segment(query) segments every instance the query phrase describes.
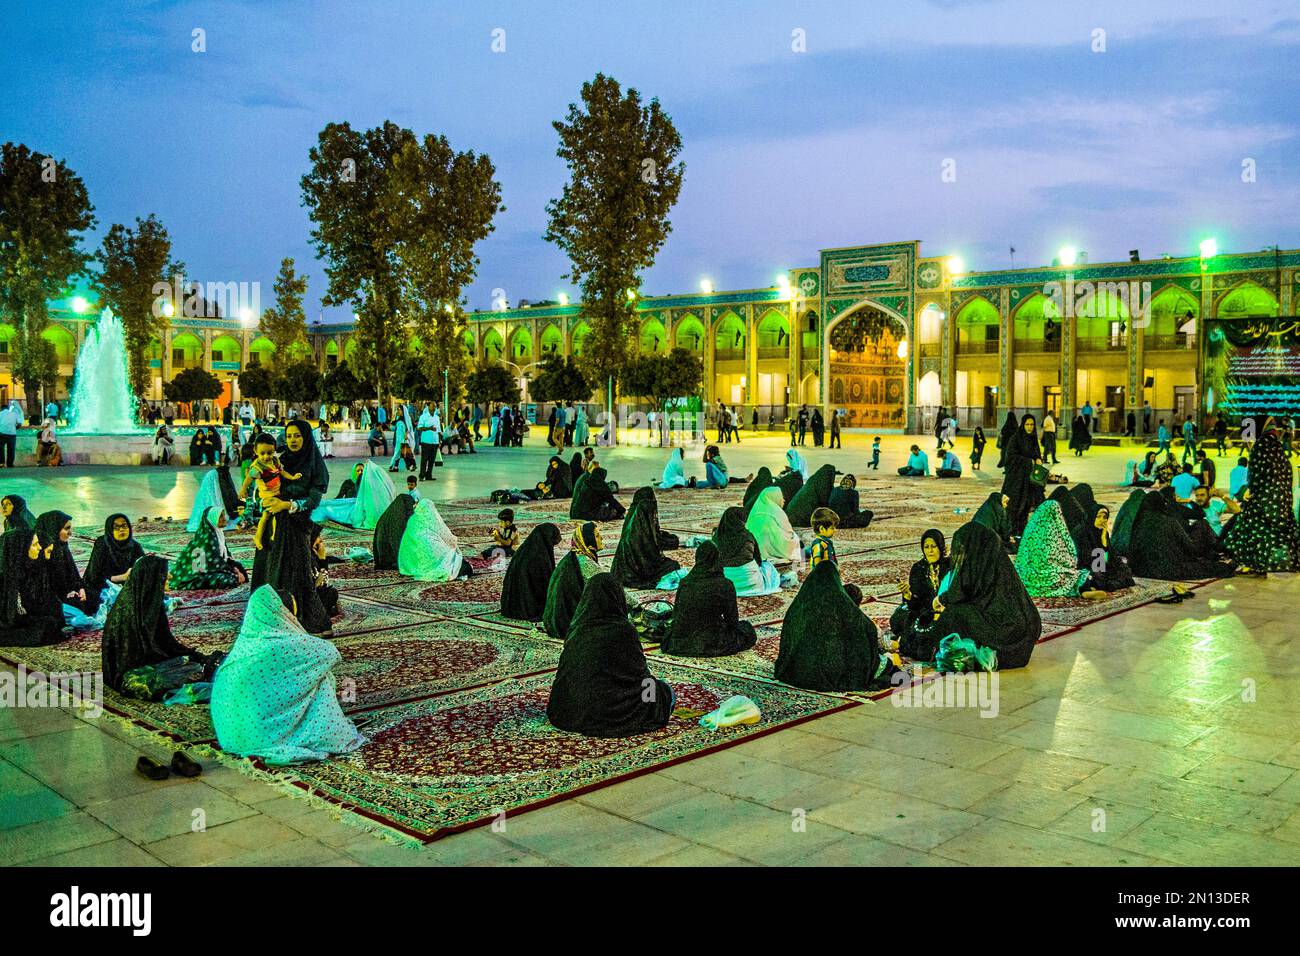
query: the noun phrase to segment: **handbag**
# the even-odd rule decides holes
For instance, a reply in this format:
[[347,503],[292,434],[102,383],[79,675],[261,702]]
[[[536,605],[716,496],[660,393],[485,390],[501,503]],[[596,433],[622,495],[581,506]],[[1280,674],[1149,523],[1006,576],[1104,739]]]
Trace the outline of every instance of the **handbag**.
[[1034,483],[1041,486],[1045,485],[1049,475],[1048,469],[1044,464],[1035,465],[1029,476],[1029,480]]

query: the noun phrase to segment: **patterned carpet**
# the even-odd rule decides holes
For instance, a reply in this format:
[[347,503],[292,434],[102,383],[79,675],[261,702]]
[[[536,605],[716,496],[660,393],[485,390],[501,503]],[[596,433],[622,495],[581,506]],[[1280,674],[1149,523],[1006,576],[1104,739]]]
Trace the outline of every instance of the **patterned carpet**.
[[[651,670],[674,685],[679,710],[662,731],[626,740],[594,740],[557,731],[545,719],[548,691],[562,646],[526,622],[507,620],[498,612],[503,572],[487,570],[477,559],[474,578],[428,585],[352,562],[332,566],[331,578],[342,594],[334,641],[343,659],[335,670],[341,701],[372,742],[354,754],[317,764],[272,770],[247,761],[244,769],[325,799],[367,824],[421,842],[605,785],[861,703],[862,695],[816,693],[782,685],[773,676],[783,618],[795,591],[740,600],[740,615],[758,628],[759,641],[752,650],[723,659],[671,659],[652,644],[646,648]],[[864,503],[877,514],[869,529],[840,531],[835,541],[843,578],[860,586],[867,598],[863,608],[884,636],[924,530],[936,526],[950,537],[996,486],[986,482],[953,482],[868,475],[859,484]],[[170,619],[178,639],[205,652],[229,648],[238,632],[249,590],[245,587],[226,592],[185,592]],[[1168,590],[1164,582],[1140,581],[1136,587],[1095,602],[1080,598],[1040,599],[1044,641],[1067,634],[1081,625],[1143,605]],[[215,745],[207,708],[140,702],[106,691],[107,710],[182,743]],[[742,486],[720,490],[683,490],[659,494],[662,526],[684,537],[711,532],[723,508],[741,502]],[[100,670],[100,635],[92,630],[49,648],[0,650],[0,660],[46,672]],[[439,503],[443,515],[470,555],[486,546],[499,507],[481,498]],[[763,717],[757,725],[707,732],[697,718],[736,693],[756,700]],[[136,535],[146,549],[173,558],[189,539],[182,521],[141,524]],[[568,549],[567,501],[515,505],[522,535],[542,520],[559,523],[566,538],[556,557]],[[331,525],[324,532],[330,552],[342,556],[351,546],[370,547],[371,534]],[[233,530],[227,536],[233,555],[252,564],[251,535]],[[94,535],[84,527],[72,541],[74,554],[84,566]],[[603,525],[606,564],[618,542],[619,524]],[[672,600],[672,594],[640,590],[632,600]],[[1118,507],[1122,491],[1098,489],[1101,499]],[[694,562],[692,548],[671,553],[686,568]]]

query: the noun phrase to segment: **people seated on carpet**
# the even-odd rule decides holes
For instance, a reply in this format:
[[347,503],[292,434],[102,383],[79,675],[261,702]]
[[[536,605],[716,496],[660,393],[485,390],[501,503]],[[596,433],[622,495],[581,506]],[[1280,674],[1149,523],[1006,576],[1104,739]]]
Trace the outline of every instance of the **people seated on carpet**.
[[753,478],[752,474],[746,478],[730,477],[728,467],[717,445],[707,445],[702,459],[705,465],[706,479],[702,487],[713,488],[724,488],[731,484],[745,484]]
[[500,607],[503,616],[511,619],[536,622],[542,620],[546,605],[548,588],[556,567],[554,551],[561,541],[561,532],[555,524],[547,522],[534,527],[512,558],[503,581]]
[[875,624],[863,613],[843,586],[837,564],[826,560],[811,570],[786,612],[781,628],[779,651],[774,670],[776,679],[800,688],[828,692],[863,691],[887,686],[896,668],[882,652]]
[[574,481],[571,476],[570,466],[566,465],[557,454],[549,459],[546,475],[534,488],[521,491],[521,496],[530,500],[544,500],[567,499],[572,497]]
[[1210,489],[1215,489],[1217,481],[1217,467],[1213,459],[1208,457],[1204,449],[1197,449],[1195,456],[1195,468],[1197,476],[1201,484]]
[[236,641],[217,671],[211,692],[210,711],[220,749],[240,757],[257,757],[270,766],[321,760],[356,750],[368,741],[342,712],[332,668],[342,659],[334,644],[308,634],[284,602],[294,600],[265,585],[252,594]]
[[589,580],[572,618],[551,689],[546,715],[556,729],[602,738],[630,737],[664,727],[671,717],[675,698],[671,686],[651,675],[635,628],[628,622],[625,591],[612,574],[600,572]]
[[188,451],[189,465],[196,466],[202,463],[206,453],[207,443],[207,434],[202,428],[198,428],[191,437],[188,447]]
[[467,559],[461,554],[458,540],[445,523],[432,500],[424,498],[416,505],[403,533],[398,555],[398,572],[404,575],[423,582],[445,582],[472,575],[472,569]]
[[1219,559],[1214,552],[1207,552],[1193,543],[1188,533],[1184,508],[1175,501],[1171,489],[1168,494],[1157,491],[1145,492],[1132,519],[1132,527],[1127,552],[1128,564],[1136,576],[1175,581],[1192,581],[1231,575],[1233,564]]
[[121,586],[126,582],[131,568],[138,559],[144,556],[144,550],[134,538],[131,524],[126,514],[114,513],[105,520],[104,534],[95,540],[83,579],[85,584],[87,615],[94,616],[101,604],[102,593],[109,583]]
[[1014,543],[1011,539],[1010,530],[1010,522],[1006,509],[1009,498],[1001,492],[992,492],[976,511],[972,520],[987,527],[997,534],[1007,552],[1014,553]]
[[229,522],[224,509],[218,506],[208,508],[199,528],[177,557],[172,569],[170,588],[175,591],[194,590],[227,590],[243,584],[249,578],[244,566],[230,555],[223,530]]
[[29,647],[49,645],[63,641],[64,616],[61,603],[50,587],[49,576],[50,562],[36,532],[25,528],[13,528],[0,535],[0,646],[18,646]]
[[583,521],[604,521],[623,520],[627,510],[615,497],[614,492],[608,482],[606,470],[593,460],[593,466],[579,478],[575,486],[569,513],[571,519]]
[[1008,497],[1007,511],[1012,539],[1018,539],[1022,535],[1029,516],[1044,500],[1044,486],[1032,479],[1035,468],[1042,464],[1042,454],[1036,430],[1036,417],[1027,413],[1021,421],[1020,428],[1012,435],[1006,450],[1006,461],[1002,493]]
[[1294,510],[1292,465],[1275,431],[1269,429],[1258,439],[1249,461],[1247,488],[1248,492],[1239,514],[1223,534],[1222,541],[1229,554],[1252,572],[1289,571],[1300,569],[1300,536]]
[[594,461],[594,449],[590,447],[585,447],[582,452],[575,452],[570,461],[570,472],[573,486],[576,491],[576,486],[582,475],[586,473],[589,464]]
[[[1081,514],[1081,519],[1085,521],[1091,516],[1097,503],[1091,485],[1087,483],[1079,483],[1070,488],[1070,496],[1079,507]],[[1070,524],[1067,513],[1067,523]],[[1071,524],[1072,531],[1075,525]],[[1065,510],[1063,505],[1063,514]]]
[[610,571],[623,587],[634,589],[674,589],[680,575],[680,563],[664,554],[658,522],[657,503],[652,488],[639,489],[625,520]]
[[785,511],[792,527],[810,527],[812,514],[819,508],[826,507],[829,503],[834,484],[834,465],[827,464],[820,467],[785,506]]
[[340,614],[338,589],[331,584],[329,576],[329,566],[334,563],[340,563],[345,559],[329,556],[321,526],[313,524],[311,534],[312,561],[315,589],[328,616],[332,619]]
[[836,558],[833,539],[838,526],[838,516],[830,508],[820,507],[813,512],[810,522],[815,536],[806,550],[811,568],[825,561],[836,562]]
[[1155,470],[1153,486],[1158,487],[1169,485],[1181,469],[1173,453],[1169,451],[1163,461],[1158,461],[1156,465]]
[[481,553],[483,558],[490,559],[498,556],[509,557],[513,556],[520,543],[520,537],[518,529],[515,523],[515,514],[512,509],[506,508],[497,513],[497,525],[492,529],[490,545]]
[[689,482],[684,470],[685,463],[683,447],[675,447],[670,452],[669,458],[664,468],[658,487],[662,490],[669,490],[688,486]]
[[783,506],[792,500],[809,476],[808,466],[800,453],[794,447],[786,451],[786,466],[773,482],[782,492]]
[[1195,552],[1202,555],[1222,556],[1226,553],[1222,544],[1210,523],[1206,512],[1195,503],[1196,490],[1206,487],[1198,484],[1192,493],[1192,498],[1184,502],[1179,499],[1172,485],[1158,492],[1166,497],[1166,501],[1172,506],[1172,511],[1182,522]]
[[354,466],[350,476],[343,481],[337,494],[335,499],[344,499],[355,498],[357,495],[357,488],[360,482],[364,469],[364,462],[357,462]]
[[1182,471],[1173,477],[1170,484],[1177,499],[1178,503],[1185,504],[1191,501],[1193,489],[1201,485],[1200,479],[1194,472],[1193,466],[1189,461],[1182,465]]
[[945,537],[939,529],[929,529],[921,535],[921,558],[912,565],[907,580],[902,583],[902,602],[890,617],[890,628],[893,639],[899,646],[902,653],[909,657],[916,657],[916,632],[928,630],[936,615],[934,602],[942,582],[951,568],[951,561],[947,554]]
[[844,474],[838,486],[833,488],[829,497],[828,505],[839,517],[839,527],[843,529],[865,528],[869,526],[873,517],[873,511],[859,508],[860,499],[859,493],[856,489],[856,477],[851,474]]
[[681,545],[678,535],[664,531],[660,525],[657,497],[652,487],[644,485],[633,494],[632,503],[634,507],[640,505],[653,517],[654,528],[660,551],[669,551],[678,549]]
[[756,499],[745,523],[746,529],[750,531],[758,545],[760,558],[775,563],[800,561],[802,554],[801,543],[781,505],[781,488],[773,486],[766,489]]
[[213,507],[220,507],[233,519],[238,517],[242,504],[239,494],[235,489],[227,467],[222,465],[204,474],[199,486],[185,529],[192,533],[198,530],[207,511]]
[[1113,592],[1134,586],[1135,581],[1126,559],[1118,555],[1112,547],[1112,539],[1109,528],[1110,513],[1107,507],[1093,502],[1086,512],[1088,517],[1071,535],[1075,546],[1077,567],[1089,573],[1086,589],[1104,592]]
[[[132,566],[130,575],[108,613],[101,640],[102,673],[108,686],[127,695],[144,699],[156,699],[164,691],[174,689],[182,684],[210,678],[214,658],[182,644],[173,635],[164,605],[168,576],[168,561],[158,555],[145,555]],[[151,673],[139,674],[141,668],[154,668]]]
[[1071,534],[1080,525],[1086,520],[1085,511],[1072,490],[1063,485],[1058,485],[1053,491],[1048,500],[1055,502],[1059,507],[1067,528]]
[[1049,500],[1040,505],[1031,515],[1020,543],[1014,562],[1016,571],[1031,597],[1047,597],[1102,596],[1098,590],[1083,594],[1090,572],[1078,567],[1077,552],[1058,501]]
[[1249,470],[1249,459],[1244,456],[1238,458],[1237,465],[1229,472],[1229,494],[1240,501],[1243,493],[1248,484]]
[[927,454],[914,444],[910,448],[909,458],[906,464],[898,469],[898,475],[908,477],[917,477],[929,475],[929,462]]
[[959,460],[952,450],[950,449],[945,451],[940,466],[936,469],[935,476],[941,479],[959,478],[962,473],[962,466]]
[[417,495],[409,491],[396,496],[376,524],[372,545],[375,570],[398,570],[398,557],[404,533],[418,501]]
[[923,660],[933,660],[942,639],[951,636],[966,639],[976,645],[997,651],[996,668],[1000,670],[1023,667],[1028,663],[1034,646],[1041,635],[1041,618],[995,532],[980,524],[971,522],[958,529],[953,539],[951,572],[946,585],[942,584],[935,608],[939,615],[921,640],[914,641],[908,656]]
[[762,559],[757,541],[746,526],[745,511],[738,506],[725,509],[711,539],[717,550],[723,575],[732,583],[738,597],[767,595],[779,591],[781,587],[780,574],[772,563]]
[[352,497],[323,500],[311,513],[311,520],[319,524],[329,520],[361,530],[373,530],[384,512],[391,503],[395,495],[395,490],[387,472],[381,466],[367,460],[359,464],[360,474],[354,488]]
[[1154,484],[1157,453],[1153,451],[1148,451],[1141,462],[1129,461],[1126,466],[1125,481],[1121,484],[1134,487],[1149,487]]
[[710,540],[697,546],[694,565],[678,586],[670,628],[661,645],[661,653],[685,657],[720,657],[741,652],[754,646],[757,636],[752,624],[739,618],[736,587],[724,572],[718,549]]
[[752,480],[748,483],[743,496],[741,508],[747,517],[757,496],[765,489],[774,485],[770,470],[764,465],[756,474]]
[[577,526],[572,537],[570,551],[557,564],[548,584],[542,620],[548,636],[560,640],[566,639],[573,614],[583,594],[587,582],[602,571],[599,560],[599,552],[603,544],[598,525],[592,521]]
[[60,511],[49,511],[41,514],[37,519],[35,529],[43,549],[52,546],[49,561],[49,579],[51,590],[62,603],[87,615],[88,600],[84,581],[68,543],[72,533],[72,521],[70,516]]
[[1203,485],[1193,490],[1193,500],[1187,505],[1203,517],[1217,538],[1221,536],[1225,529],[1230,526],[1235,515],[1239,514],[1242,509],[1239,503],[1222,489]]
[[0,514],[3,514],[3,531],[8,531],[18,529],[35,530],[36,516],[30,511],[24,498],[14,493],[0,498]]

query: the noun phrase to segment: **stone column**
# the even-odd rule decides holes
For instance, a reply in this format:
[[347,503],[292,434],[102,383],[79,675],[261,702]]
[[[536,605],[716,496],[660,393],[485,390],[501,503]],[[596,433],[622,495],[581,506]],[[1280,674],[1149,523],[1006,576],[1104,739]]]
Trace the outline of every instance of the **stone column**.
[[1007,414],[1015,405],[1013,364],[1014,356],[1014,322],[1009,305],[1009,290],[1005,287],[1000,290],[999,309],[1000,334],[999,339],[999,375],[996,428],[999,429]]
[[748,408],[742,407],[741,412],[747,422],[750,418],[751,412],[758,399],[758,356],[756,310],[752,302],[746,305],[746,382],[745,397],[748,402]]
[[213,332],[209,329],[202,329],[202,343],[203,353],[202,357],[203,369],[210,373],[213,371],[212,364],[213,360],[212,355]]
[[1127,414],[1132,411],[1135,421],[1135,434],[1141,435],[1144,390],[1144,338],[1147,321],[1136,321],[1130,317],[1127,330],[1126,347],[1128,370],[1125,397],[1125,418],[1124,427],[1127,428]]
[[710,407],[714,404],[716,351],[716,338],[713,326],[713,309],[710,305],[703,308],[704,342],[704,367],[705,371],[704,400],[706,407]]

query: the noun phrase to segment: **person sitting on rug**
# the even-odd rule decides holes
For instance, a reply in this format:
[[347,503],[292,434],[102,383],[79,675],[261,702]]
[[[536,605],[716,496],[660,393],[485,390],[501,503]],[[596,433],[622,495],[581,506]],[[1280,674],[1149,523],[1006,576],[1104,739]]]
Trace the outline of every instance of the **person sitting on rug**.
[[1086,519],[1085,513],[1081,504],[1072,491],[1064,485],[1058,485],[1047,499],[1056,503],[1059,507],[1066,525],[1071,535]]
[[602,571],[599,561],[599,552],[603,544],[598,526],[593,521],[578,525],[574,532],[569,553],[557,563],[548,584],[542,620],[546,633],[553,639],[562,640],[566,639],[573,614],[583,594],[587,582]]
[[906,477],[917,477],[929,475],[929,463],[928,456],[916,445],[911,445],[908,463],[898,469],[898,475]]
[[1173,581],[1193,581],[1228,576],[1233,573],[1233,564],[1219,559],[1215,553],[1200,551],[1188,535],[1182,507],[1161,491],[1146,492],[1132,518],[1132,526],[1126,555],[1133,573],[1138,576]]
[[1196,553],[1204,555],[1222,556],[1225,552],[1219,537],[1211,526],[1206,511],[1195,503],[1198,490],[1208,492],[1206,487],[1198,484],[1192,491],[1192,497],[1185,502],[1181,501],[1172,486],[1159,492],[1166,496],[1166,500],[1174,506],[1172,510],[1181,520]]
[[343,481],[337,494],[335,499],[341,499],[356,498],[358,486],[361,480],[364,469],[364,462],[356,462],[350,476]]
[[1087,589],[1105,592],[1113,592],[1134,586],[1135,580],[1126,560],[1113,552],[1109,527],[1110,512],[1108,508],[1094,502],[1086,513],[1090,516],[1072,534],[1076,552],[1078,568],[1087,570],[1089,574]]
[[812,515],[817,509],[828,505],[834,485],[834,465],[827,464],[818,469],[808,481],[804,483],[794,496],[785,506],[785,512],[793,527],[809,527]]
[[676,699],[671,685],[651,675],[635,628],[628,621],[625,591],[611,573],[599,573],[589,581],[573,616],[552,684],[547,710],[548,721],[557,729],[600,738],[628,737],[654,731],[667,725]]
[[[238,517],[241,504],[240,497],[234,488],[227,468],[222,466],[205,473],[195,497],[189,518],[186,524],[186,530],[192,533],[198,530],[207,511],[213,507],[221,507],[232,519]],[[234,507],[233,514],[229,508],[233,503]],[[230,486],[227,492],[226,484]]]
[[995,532],[1003,543],[1004,549],[1009,553],[1014,553],[1015,548],[1010,536],[1010,522],[1006,509],[1009,500],[1007,496],[1000,492],[992,492],[977,510],[972,519],[976,523],[981,524]]
[[550,500],[571,498],[573,494],[573,481],[569,468],[558,455],[549,459],[546,476],[531,490],[521,492],[522,496],[531,500]]
[[632,507],[642,506],[653,518],[656,537],[660,551],[666,551],[677,550],[681,545],[678,535],[662,530],[659,521],[659,514],[657,498],[652,487],[644,486],[635,492],[632,499]]
[[15,528],[0,535],[0,646],[36,647],[54,644],[63,640],[64,617],[61,605],[49,584],[49,561],[34,530]]
[[594,461],[594,449],[590,447],[585,447],[582,452],[575,452],[570,462],[570,471],[572,484],[575,490],[578,482],[581,477],[588,469],[589,464]]
[[70,516],[60,511],[50,511],[42,514],[37,518],[35,530],[39,537],[42,548],[52,547],[49,560],[49,575],[50,587],[61,603],[83,613],[87,613],[88,599],[83,578],[68,544],[72,533],[72,521]]
[[29,509],[25,500],[22,496],[11,494],[0,498],[0,511],[3,515],[3,531],[8,531],[18,529],[35,530],[36,517]]
[[510,619],[536,622],[542,620],[546,605],[548,588],[556,566],[554,551],[561,541],[561,532],[555,524],[547,522],[534,527],[510,562],[503,581],[500,607],[502,615]]
[[694,566],[679,584],[670,628],[661,645],[661,653],[684,657],[720,657],[741,652],[754,646],[758,637],[752,624],[739,618],[735,585],[725,576],[717,547],[709,540],[697,546]]
[[460,553],[458,540],[445,523],[432,500],[423,498],[415,507],[402,536],[398,557],[398,572],[404,575],[423,582],[445,582],[472,575],[472,570],[468,560]]
[[373,530],[379,519],[395,497],[395,490],[386,470],[371,461],[367,460],[358,464],[359,472],[350,497],[340,497],[330,500],[322,500],[311,514],[311,520],[319,524],[332,521],[360,530]]
[[752,534],[759,547],[760,559],[775,563],[800,561],[802,554],[801,543],[781,505],[781,493],[779,487],[770,487],[759,494],[744,525]]
[[518,529],[514,522],[515,516],[513,509],[505,508],[497,514],[498,525],[492,529],[491,544],[482,553],[482,558],[491,559],[498,556],[510,557],[514,555],[520,543],[520,537]]
[[[1094,507],[1097,503],[1091,485],[1087,483],[1080,483],[1073,486],[1070,490],[1070,496],[1079,507],[1082,521],[1087,521],[1093,513]],[[1067,509],[1062,505],[1063,514]],[[1067,524],[1069,522],[1067,513]]]
[[342,558],[332,558],[328,554],[321,526],[313,524],[309,530],[312,552],[312,560],[315,589],[328,616],[332,619],[340,615],[338,589],[329,582],[329,566],[333,563],[342,563]]
[[129,577],[130,569],[138,559],[144,556],[144,550],[134,538],[131,524],[126,514],[116,513],[109,516],[105,522],[103,535],[96,539],[86,569],[84,579],[87,597],[86,602],[88,616],[94,616],[101,605],[102,593],[109,583],[122,586]]
[[1249,459],[1243,456],[1238,458],[1237,464],[1229,473],[1229,494],[1240,501],[1244,491],[1248,487],[1249,473]]
[[758,543],[746,526],[745,511],[738,506],[725,509],[711,539],[716,547],[723,575],[733,584],[737,596],[743,597],[764,595],[778,592],[781,587],[780,574],[772,563],[761,559]]
[[808,466],[800,453],[795,448],[787,449],[786,456],[787,465],[775,479],[773,483],[780,488],[784,505],[793,499],[809,476]]
[[684,451],[680,446],[671,450],[669,458],[664,468],[658,487],[662,490],[669,490],[676,488],[687,487],[690,483],[684,471]]
[[827,505],[839,516],[839,527],[843,529],[865,529],[870,525],[874,513],[868,509],[860,509],[860,500],[859,493],[856,489],[856,477],[851,474],[845,474],[837,487],[831,491]]
[[395,497],[376,524],[372,545],[375,569],[391,571],[398,569],[398,556],[405,530],[419,500],[418,496],[409,491]]
[[1220,537],[1225,529],[1231,526],[1234,516],[1240,513],[1242,509],[1238,502],[1221,489],[1202,485],[1193,491],[1193,500],[1187,505],[1204,518],[1216,537]]
[[922,557],[911,566],[908,579],[900,585],[903,602],[890,617],[890,629],[895,646],[907,645],[910,650],[916,633],[928,629],[937,615],[933,605],[943,579],[951,569],[951,562],[946,551],[945,537],[939,529],[929,529],[921,535]]
[[796,687],[826,692],[863,691],[887,687],[896,668],[880,648],[877,627],[860,609],[842,585],[838,565],[832,561],[824,561],[809,573],[787,611],[781,627],[780,645],[774,671],[776,679]]
[[1039,506],[1030,517],[1014,561],[1016,570],[1030,597],[1103,597],[1103,591],[1083,591],[1089,577],[1089,572],[1078,567],[1077,552],[1058,501],[1048,500]]
[[754,478],[752,474],[745,478],[730,478],[728,468],[716,445],[708,445],[705,450],[703,460],[705,466],[706,480],[702,486],[708,488],[724,488],[731,484],[745,484]]
[[333,670],[342,655],[332,643],[308,634],[284,602],[293,600],[264,584],[250,599],[238,637],[216,674],[211,693],[210,712],[219,745],[226,752],[243,757],[257,757],[270,766],[322,760],[357,750],[368,741],[341,710]]
[[959,478],[962,473],[962,467],[960,461],[950,448],[945,452],[939,468],[938,467],[935,473],[936,478],[943,479]]
[[657,502],[650,488],[638,489],[637,495],[646,494],[634,502],[627,514],[611,568],[611,572],[623,587],[633,589],[675,589],[680,577],[680,563],[663,554],[657,515]]
[[170,588],[175,591],[192,590],[227,590],[244,584],[248,577],[245,567],[230,556],[223,530],[229,522],[224,509],[218,505],[208,509],[198,530],[177,557],[172,569]]
[[744,493],[741,507],[745,517],[748,517],[754,502],[765,489],[774,485],[770,470],[764,465],[748,484]]
[[812,568],[825,561],[836,562],[833,538],[838,526],[838,516],[830,508],[820,507],[813,512],[811,523],[815,536],[806,551]]
[[593,461],[593,467],[580,478],[575,485],[569,513],[571,519],[585,521],[604,521],[623,520],[627,510],[615,497],[614,492],[608,483],[606,470]]

